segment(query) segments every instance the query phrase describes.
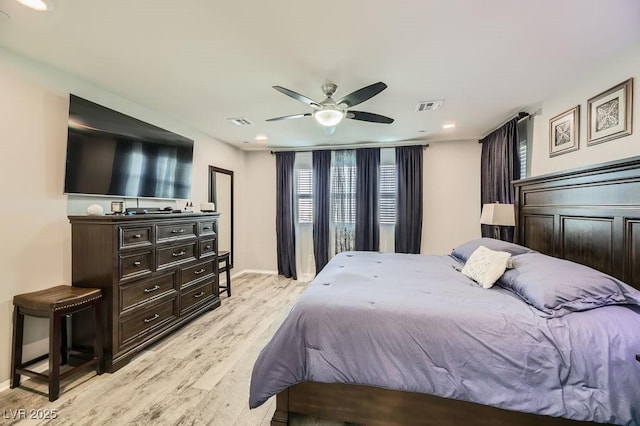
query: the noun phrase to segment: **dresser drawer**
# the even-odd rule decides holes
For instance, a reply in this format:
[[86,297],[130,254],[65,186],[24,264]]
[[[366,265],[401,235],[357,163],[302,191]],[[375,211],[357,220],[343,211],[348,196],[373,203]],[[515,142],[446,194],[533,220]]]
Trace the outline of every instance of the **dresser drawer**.
[[182,222],[170,224],[156,224],[156,239],[157,243],[188,238],[194,238],[196,235],[196,221],[192,222]]
[[176,264],[192,260],[195,260],[196,242],[187,244],[164,247],[156,247],[157,261],[157,269],[160,270]]
[[202,221],[198,223],[199,231],[199,235],[201,236],[214,235],[216,231],[215,227],[215,223],[214,219],[209,221]]
[[177,318],[176,303],[176,298],[174,298],[148,307],[130,315],[122,315],[120,318],[120,344],[122,345],[127,343],[142,335],[160,327],[168,323]]
[[190,288],[187,292],[183,291],[181,295],[181,315],[186,311],[190,310],[191,308],[195,308],[198,304],[208,300],[214,295],[214,281],[210,281],[196,286],[192,289]]
[[210,256],[215,254],[215,239],[210,239],[206,240],[201,240],[199,243],[199,257],[202,258]]
[[214,261],[208,261],[206,262],[201,262],[195,265],[181,269],[180,280],[181,287],[183,287],[194,281],[199,280],[205,277],[214,273]]
[[142,247],[152,245],[151,232],[153,227],[149,226],[144,227],[128,228],[119,227],[119,249]]
[[147,251],[128,253],[119,253],[119,275],[120,280],[139,278],[152,274],[153,268],[153,250],[147,250]]
[[175,291],[175,273],[171,274],[144,280],[133,283],[120,286],[120,310],[123,311],[162,295],[166,295],[168,292]]

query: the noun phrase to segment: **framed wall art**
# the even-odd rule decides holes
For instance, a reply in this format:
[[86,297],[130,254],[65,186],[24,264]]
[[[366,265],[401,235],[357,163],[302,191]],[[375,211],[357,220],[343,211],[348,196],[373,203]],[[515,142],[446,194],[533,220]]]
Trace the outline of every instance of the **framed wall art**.
[[552,157],[573,151],[578,150],[579,146],[579,125],[580,107],[579,105],[554,117],[549,120],[549,156]]
[[588,100],[587,105],[587,146],[593,145],[632,134],[633,85],[633,79],[629,79]]

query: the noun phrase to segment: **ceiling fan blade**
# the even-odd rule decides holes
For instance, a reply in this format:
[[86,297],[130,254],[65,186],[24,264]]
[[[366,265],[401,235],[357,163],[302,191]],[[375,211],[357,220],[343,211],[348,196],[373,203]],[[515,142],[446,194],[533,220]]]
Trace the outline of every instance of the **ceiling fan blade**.
[[297,114],[285,116],[283,116],[269,119],[265,120],[269,122],[271,121],[275,121],[291,119],[299,118],[303,117],[307,117],[313,115],[310,113],[305,113],[303,114]]
[[286,95],[291,97],[312,107],[319,108],[322,106],[313,100],[298,93],[280,86],[272,86],[273,88]]
[[336,102],[337,105],[342,104],[347,105],[347,108],[357,105],[369,99],[378,94],[382,91],[387,88],[386,84],[382,82],[378,82],[355,91],[345,96]]
[[358,111],[347,111],[346,118],[363,121],[379,123],[390,124],[394,122],[394,119],[381,115],[373,113]]

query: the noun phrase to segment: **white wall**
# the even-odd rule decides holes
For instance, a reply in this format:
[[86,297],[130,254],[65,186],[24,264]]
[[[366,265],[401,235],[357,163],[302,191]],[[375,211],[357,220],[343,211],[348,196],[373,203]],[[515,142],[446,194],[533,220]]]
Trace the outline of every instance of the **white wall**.
[[[12,299],[15,294],[39,290],[55,285],[71,283],[71,232],[67,214],[84,214],[88,205],[98,202],[108,211],[110,202],[108,198],[68,197],[63,194],[69,92],[73,93],[195,140],[192,195],[195,207],[208,198],[208,166],[213,165],[236,171],[235,192],[240,195],[244,190],[244,153],[236,148],[208,137],[170,119],[69,75],[0,49],[0,172],[0,188],[4,206],[0,214],[2,226],[2,244],[0,250],[0,269],[3,275],[0,290],[0,385],[9,378],[12,325]],[[26,325],[25,344],[25,358],[46,352],[48,329],[45,321],[28,319]],[[244,246],[243,226],[240,222],[236,227],[236,267],[240,270],[248,267],[244,262],[250,258],[243,256]],[[245,209],[241,198],[236,204],[236,212]]]
[[243,216],[242,222],[245,227],[245,257],[251,260],[249,268],[253,270],[273,272],[277,270],[276,227],[276,167],[275,156],[266,151],[245,152],[245,178],[247,182],[246,191],[242,194],[245,205],[249,207],[242,211]]
[[430,147],[424,152],[424,210],[421,254],[448,254],[456,246],[467,241],[480,237],[480,168],[481,144],[476,140],[470,141],[451,141],[430,143]]
[[[531,167],[531,175],[535,176],[640,155],[640,43],[630,49],[612,58],[605,58],[600,68],[585,71],[584,75],[576,76],[576,80],[552,98],[545,100],[542,105],[542,114],[535,117]],[[632,77],[634,78],[634,94],[633,131],[632,135],[591,146],[586,146],[587,134],[587,100],[596,95]],[[581,105],[579,150],[550,158],[549,153],[549,119],[577,105]]]

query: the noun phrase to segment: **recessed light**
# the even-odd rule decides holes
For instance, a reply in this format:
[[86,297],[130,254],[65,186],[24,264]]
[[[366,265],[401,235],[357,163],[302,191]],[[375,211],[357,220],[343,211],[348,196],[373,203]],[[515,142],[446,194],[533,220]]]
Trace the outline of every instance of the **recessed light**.
[[17,1],[25,6],[38,11],[45,11],[49,9],[50,7],[49,3],[44,1],[45,0],[17,0]]
[[443,124],[442,128],[444,129],[448,129],[453,128],[456,126],[455,123],[445,123],[447,124]]
[[263,141],[268,139],[266,135],[262,134],[257,134],[255,138],[255,139],[259,141]]

